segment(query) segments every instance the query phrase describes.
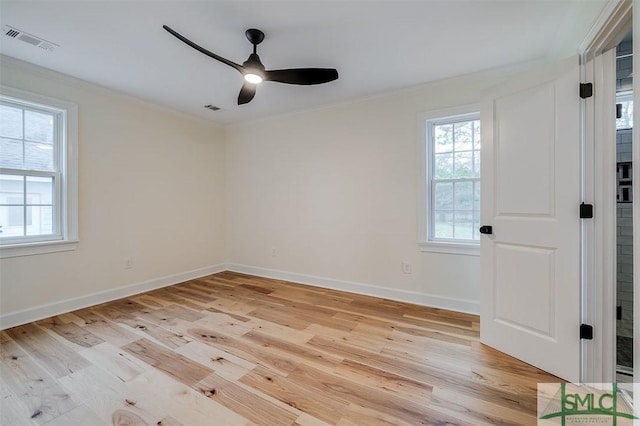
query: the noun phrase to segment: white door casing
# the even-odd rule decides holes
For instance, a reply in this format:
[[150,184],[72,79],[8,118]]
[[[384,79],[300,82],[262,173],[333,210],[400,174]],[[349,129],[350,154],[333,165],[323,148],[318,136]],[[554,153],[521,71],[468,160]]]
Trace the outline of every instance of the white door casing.
[[580,221],[579,216],[580,190],[580,154],[579,69],[577,56],[525,73],[489,91],[483,99],[481,106],[482,138],[482,224],[493,226],[493,235],[483,235],[481,242],[481,342],[567,380],[578,382],[580,378]]

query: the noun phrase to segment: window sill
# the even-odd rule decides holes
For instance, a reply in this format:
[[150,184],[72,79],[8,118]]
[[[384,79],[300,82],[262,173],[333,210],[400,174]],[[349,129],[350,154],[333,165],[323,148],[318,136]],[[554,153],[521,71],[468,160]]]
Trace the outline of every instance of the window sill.
[[480,248],[479,244],[474,244],[454,243],[444,242],[422,241],[418,243],[421,252],[429,252],[451,254],[459,255],[476,256],[480,256]]
[[33,243],[15,244],[4,246],[0,245],[0,258],[7,258],[42,254],[66,251],[71,251],[77,249],[77,240],[60,240],[58,241],[50,241]]

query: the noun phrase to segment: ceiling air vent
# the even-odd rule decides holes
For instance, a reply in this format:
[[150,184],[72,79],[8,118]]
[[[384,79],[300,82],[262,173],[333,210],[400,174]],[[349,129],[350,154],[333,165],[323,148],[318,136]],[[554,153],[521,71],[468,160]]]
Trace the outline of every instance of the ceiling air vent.
[[221,110],[221,108],[217,106],[209,104],[210,105],[206,105],[203,107],[209,109],[213,111],[217,111]]
[[55,47],[60,47],[57,44],[50,42],[38,37],[8,25],[4,25],[4,31],[5,35],[14,39],[19,40],[40,48],[47,51],[53,51]]

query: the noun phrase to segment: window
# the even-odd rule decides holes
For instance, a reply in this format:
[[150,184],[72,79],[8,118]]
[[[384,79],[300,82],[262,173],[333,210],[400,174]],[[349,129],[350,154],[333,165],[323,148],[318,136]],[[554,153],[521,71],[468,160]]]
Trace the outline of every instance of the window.
[[77,238],[77,199],[76,158],[77,108],[74,104],[0,86],[0,257],[8,257],[74,249]]
[[446,111],[423,118],[422,146],[423,158],[421,185],[422,199],[420,246],[426,251],[433,251],[464,254],[478,254],[480,215],[480,119],[477,109],[464,108],[454,111]]
[[622,93],[618,93],[616,97],[617,104],[619,105],[620,118],[616,119],[616,130],[625,129],[629,129],[633,127],[633,96],[632,92],[624,92]]

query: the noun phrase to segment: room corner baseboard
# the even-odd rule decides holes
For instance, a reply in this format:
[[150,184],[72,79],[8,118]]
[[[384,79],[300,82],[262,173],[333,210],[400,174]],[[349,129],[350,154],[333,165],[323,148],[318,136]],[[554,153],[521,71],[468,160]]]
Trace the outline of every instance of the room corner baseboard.
[[392,300],[416,304],[431,307],[466,313],[479,314],[480,306],[478,301],[445,297],[436,295],[405,290],[388,288],[362,283],[334,279],[265,268],[238,264],[226,264],[227,270],[229,271],[276,279],[354,293],[384,298]]
[[0,330],[68,312],[107,302],[113,300],[146,292],[152,290],[176,284],[193,279],[225,271],[225,264],[218,264],[181,273],[174,274],[95,293],[82,296],[9,313],[0,314]]
[[157,278],[82,296],[9,313],[0,313],[0,330],[31,322],[95,305],[130,296],[228,270],[229,271],[270,278],[377,297],[454,311],[479,314],[479,302],[471,300],[452,298],[405,290],[388,288],[362,283],[334,279],[246,265],[234,264],[218,264],[185,272]]

